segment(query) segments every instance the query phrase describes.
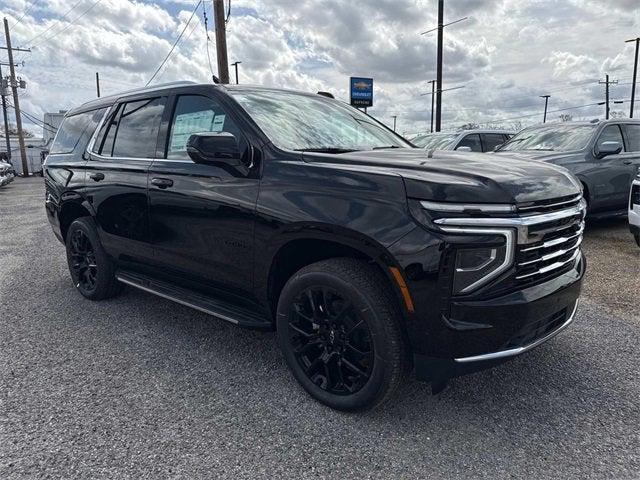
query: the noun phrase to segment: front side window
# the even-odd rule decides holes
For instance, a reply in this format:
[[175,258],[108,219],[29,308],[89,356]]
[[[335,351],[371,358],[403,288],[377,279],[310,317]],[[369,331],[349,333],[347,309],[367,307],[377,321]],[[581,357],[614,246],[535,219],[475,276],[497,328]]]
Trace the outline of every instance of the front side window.
[[365,150],[394,147],[403,148],[411,148],[410,144],[379,124],[375,120],[352,107],[335,100],[318,95],[299,94],[294,92],[252,90],[228,90],[231,94],[278,148],[301,151],[310,150],[333,150],[337,153],[341,150]]
[[61,154],[74,152],[77,148],[81,149],[85,148],[88,141],[104,113],[106,109],[95,110],[82,113],[67,117],[63,121],[57,133],[50,151],[51,154]]
[[528,150],[549,151],[569,151],[580,150],[586,147],[594,132],[596,125],[594,124],[580,125],[566,124],[549,124],[541,126],[528,128],[518,133],[499,149],[501,151],[524,151]]
[[482,152],[482,147],[479,134],[469,134],[464,137],[459,143],[456,147],[456,150],[462,147],[470,147],[471,151],[478,152]]
[[501,134],[490,133],[483,134],[484,152],[490,152],[494,150],[498,146],[504,143],[504,139],[505,137]]
[[183,95],[178,97],[175,111],[171,126],[167,151],[167,159],[189,159],[186,149],[187,141],[192,134],[206,132],[225,132],[232,133],[238,141],[242,150],[246,144],[237,126],[217,102],[207,97],[196,95]]
[[627,124],[626,128],[629,140],[628,151],[635,152],[640,152],[640,124]]
[[607,125],[602,131],[598,139],[597,143],[598,147],[605,142],[616,142],[624,147],[623,137],[619,125]]

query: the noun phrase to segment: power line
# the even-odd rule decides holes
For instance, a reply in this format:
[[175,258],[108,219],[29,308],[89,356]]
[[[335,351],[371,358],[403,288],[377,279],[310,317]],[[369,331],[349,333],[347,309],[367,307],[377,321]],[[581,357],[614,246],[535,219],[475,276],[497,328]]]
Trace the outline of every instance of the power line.
[[63,33],[74,25],[76,21],[80,19],[96,6],[101,0],[97,0],[92,4],[85,10],[79,15],[68,23],[65,27],[56,33],[41,40],[32,45],[32,47],[40,45],[44,42],[48,41]]
[[190,17],[183,29],[179,35],[174,42],[170,50],[164,59],[151,77],[144,86],[148,86],[150,84],[167,61],[189,25],[202,1],[203,0],[199,0],[196,4]]
[[26,8],[23,13],[15,22],[10,28],[12,29],[21,22],[23,18],[27,15],[35,5],[36,4],[36,0],[33,0],[33,3]]
[[[35,36],[23,43],[26,45],[32,42],[43,35],[48,31],[49,31],[57,25],[53,23],[49,27]],[[64,13],[60,19],[61,20],[65,19],[69,13],[71,13],[78,5],[84,1],[85,0],[80,0],[74,4],[71,8]]]
[[211,73],[213,80],[215,77],[215,73],[212,65],[210,53],[210,44],[211,40],[208,29],[208,19],[206,13],[206,8],[203,3],[203,15],[205,31],[206,39],[206,50],[209,69]]

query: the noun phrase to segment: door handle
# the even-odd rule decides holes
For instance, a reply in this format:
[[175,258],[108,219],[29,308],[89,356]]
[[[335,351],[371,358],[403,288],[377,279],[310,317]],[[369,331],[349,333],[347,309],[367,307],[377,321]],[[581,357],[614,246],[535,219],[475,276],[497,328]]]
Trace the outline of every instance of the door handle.
[[105,177],[104,173],[98,172],[90,175],[90,178],[95,181],[97,182],[103,180]]
[[151,183],[159,188],[164,189],[173,186],[173,180],[165,178],[152,178]]

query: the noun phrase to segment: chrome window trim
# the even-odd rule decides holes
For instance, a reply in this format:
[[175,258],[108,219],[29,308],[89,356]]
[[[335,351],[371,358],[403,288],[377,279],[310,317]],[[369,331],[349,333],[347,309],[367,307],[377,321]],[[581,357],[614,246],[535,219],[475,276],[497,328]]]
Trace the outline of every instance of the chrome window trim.
[[578,306],[578,301],[576,301],[571,314],[567,320],[559,327],[550,333],[528,345],[522,347],[479,355],[459,358],[455,358],[454,361],[458,363],[466,363],[491,360],[515,356],[529,351],[547,341],[555,336],[563,330],[573,322]]
[[467,234],[480,235],[484,234],[495,235],[500,235],[504,237],[506,243],[505,247],[506,249],[505,258],[502,264],[496,269],[484,277],[469,285],[460,291],[461,294],[468,293],[487,283],[501,274],[509,268],[513,264],[515,257],[515,233],[513,229],[489,228],[476,228],[454,227],[443,227],[442,230],[448,233],[459,234]]

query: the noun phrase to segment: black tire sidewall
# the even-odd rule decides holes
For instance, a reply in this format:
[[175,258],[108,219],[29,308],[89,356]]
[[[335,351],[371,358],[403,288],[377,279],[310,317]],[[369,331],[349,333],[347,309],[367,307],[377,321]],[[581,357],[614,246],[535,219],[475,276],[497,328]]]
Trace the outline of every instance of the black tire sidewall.
[[[374,406],[387,389],[390,382],[390,374],[388,370],[388,362],[391,354],[387,337],[388,332],[384,328],[384,321],[374,307],[374,301],[368,296],[368,292],[362,291],[338,276],[328,272],[305,272],[294,275],[285,286],[279,299],[277,311],[277,327],[279,344],[288,365],[296,379],[308,393],[321,402],[333,408],[350,411],[365,409]],[[352,301],[369,328],[374,348],[374,363],[372,373],[366,384],[356,393],[349,395],[336,395],[322,389],[313,383],[303,371],[290,345],[288,327],[290,313],[294,301],[300,292],[312,286],[326,286],[334,289],[346,298]]]

